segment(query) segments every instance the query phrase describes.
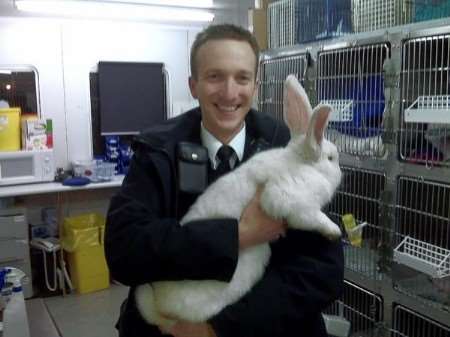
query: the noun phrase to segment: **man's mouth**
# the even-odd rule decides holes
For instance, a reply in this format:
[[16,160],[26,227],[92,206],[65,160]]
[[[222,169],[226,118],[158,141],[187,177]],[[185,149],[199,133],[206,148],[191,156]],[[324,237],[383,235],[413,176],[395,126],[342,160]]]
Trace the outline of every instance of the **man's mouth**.
[[232,112],[236,111],[239,107],[239,105],[233,105],[229,106],[221,105],[216,104],[216,107],[220,110],[227,113],[228,112]]

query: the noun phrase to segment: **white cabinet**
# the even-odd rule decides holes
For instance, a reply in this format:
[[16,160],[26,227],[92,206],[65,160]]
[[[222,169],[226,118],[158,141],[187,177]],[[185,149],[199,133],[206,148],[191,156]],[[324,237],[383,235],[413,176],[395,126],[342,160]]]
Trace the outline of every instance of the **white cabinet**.
[[28,226],[25,209],[21,208],[9,208],[7,209],[0,210],[0,268],[7,267],[14,267],[23,271],[28,276],[23,281],[24,296],[27,298],[32,296],[32,281],[29,248]]

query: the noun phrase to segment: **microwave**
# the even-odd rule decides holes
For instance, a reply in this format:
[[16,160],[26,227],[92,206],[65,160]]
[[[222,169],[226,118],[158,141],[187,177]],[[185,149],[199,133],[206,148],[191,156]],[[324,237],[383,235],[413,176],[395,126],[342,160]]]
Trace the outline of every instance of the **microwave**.
[[53,150],[40,150],[38,151],[24,151],[4,152],[0,152],[0,186],[9,185],[23,184],[53,181],[55,174],[55,167]]

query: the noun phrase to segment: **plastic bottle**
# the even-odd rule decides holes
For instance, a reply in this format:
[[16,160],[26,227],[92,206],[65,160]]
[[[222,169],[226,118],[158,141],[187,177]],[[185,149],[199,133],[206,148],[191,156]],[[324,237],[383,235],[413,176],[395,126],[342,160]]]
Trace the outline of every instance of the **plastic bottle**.
[[12,294],[10,299],[5,308],[3,318],[3,337],[29,337],[30,335],[24,297],[20,280],[15,280],[12,290]]
[[53,132],[52,119],[47,119],[46,122],[46,144],[48,149],[52,149],[53,147]]

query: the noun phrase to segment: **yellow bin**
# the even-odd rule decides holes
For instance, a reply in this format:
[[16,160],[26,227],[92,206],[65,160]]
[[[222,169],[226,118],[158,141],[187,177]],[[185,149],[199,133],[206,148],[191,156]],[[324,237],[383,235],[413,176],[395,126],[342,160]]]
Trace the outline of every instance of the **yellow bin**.
[[0,151],[16,151],[20,150],[21,146],[20,120],[21,108],[0,108]]
[[102,215],[94,213],[89,213],[77,216],[64,218],[63,238],[62,243],[67,255],[67,259],[72,282],[75,289],[81,294],[104,289],[109,287],[109,273],[104,255],[103,238],[104,233],[105,219]]

